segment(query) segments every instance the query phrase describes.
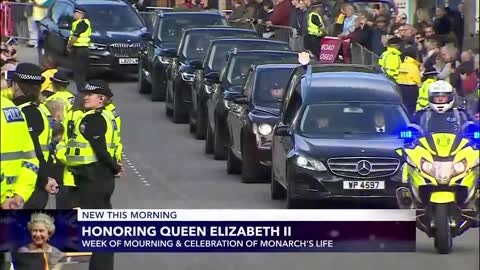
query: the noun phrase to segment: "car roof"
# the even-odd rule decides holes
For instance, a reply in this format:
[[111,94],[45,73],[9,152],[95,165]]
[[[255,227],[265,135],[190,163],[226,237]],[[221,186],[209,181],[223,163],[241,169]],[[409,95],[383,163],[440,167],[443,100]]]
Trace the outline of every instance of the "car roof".
[[288,43],[281,41],[268,39],[258,38],[242,38],[226,37],[222,37],[211,41],[212,46],[218,43],[226,44],[231,43],[243,42],[247,43],[250,42],[254,43],[257,42],[261,42],[275,44],[280,44],[282,45],[287,44],[288,46]]
[[323,72],[311,74],[309,80],[305,77],[301,80],[305,82],[305,87],[302,87],[302,94],[305,104],[311,104],[329,102],[365,102],[388,103],[401,103],[402,99],[399,93],[397,85],[391,80],[381,73],[351,72],[353,71],[341,71],[339,72]]
[[223,31],[227,32],[231,32],[233,31],[237,32],[252,33],[256,33],[255,31],[247,29],[238,28],[234,28],[230,26],[213,26],[215,27],[210,27],[194,28],[188,29],[184,31],[186,35],[187,34],[193,32],[213,32],[211,31],[219,32]]
[[158,16],[166,17],[184,15],[207,16],[218,16],[223,17],[223,15],[221,12],[214,10],[200,10],[178,9],[173,9],[171,10],[161,10],[156,12],[158,12]]
[[253,67],[256,71],[261,71],[275,69],[294,69],[300,66],[300,64],[261,64]]
[[280,54],[285,54],[283,55],[289,54],[294,55],[298,55],[298,53],[296,52],[290,51],[286,51],[268,50],[239,50],[237,51],[233,51],[229,53],[229,54],[233,56],[238,55],[246,55],[265,54],[273,54],[271,55]]
[[127,6],[127,2],[123,0],[78,0],[73,2],[81,6],[94,5],[114,5]]

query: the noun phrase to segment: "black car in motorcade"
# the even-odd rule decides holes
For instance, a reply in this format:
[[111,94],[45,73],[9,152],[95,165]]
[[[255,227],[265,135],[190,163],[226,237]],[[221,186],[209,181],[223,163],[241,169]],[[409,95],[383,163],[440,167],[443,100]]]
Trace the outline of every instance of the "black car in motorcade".
[[232,102],[228,110],[227,123],[229,138],[229,145],[227,151],[227,173],[242,173],[242,181],[246,183],[261,182],[270,178],[271,159],[271,141],[273,133],[273,128],[279,119],[280,108],[284,92],[288,85],[290,77],[298,64],[268,64],[251,67],[244,86],[239,96],[233,97],[229,96],[226,100]]
[[264,50],[287,51],[290,49],[288,43],[267,39],[250,39],[226,38],[224,39],[216,39],[211,42],[204,59],[202,68],[195,73],[195,79],[192,85],[192,107],[190,111],[190,130],[195,133],[195,137],[198,139],[204,139],[206,134],[207,120],[206,104],[205,103],[209,95],[207,91],[210,89],[205,82],[205,76],[211,76],[212,73],[219,73],[226,63],[226,56],[229,51],[242,50]]
[[151,92],[151,101],[165,101],[166,73],[167,66],[171,64],[172,59],[168,56],[175,52],[179,44],[184,30],[191,28],[209,26],[226,26],[227,23],[223,15],[220,11],[185,11],[185,9],[179,9],[166,12],[162,11],[155,15],[152,24],[152,39],[145,42],[144,50],[140,56],[139,70],[138,89],[139,93],[147,93]]
[[188,122],[188,114],[190,109],[191,97],[191,86],[195,77],[195,71],[202,68],[203,60],[211,41],[219,37],[257,37],[257,33],[252,30],[228,27],[206,27],[204,28],[197,28],[185,30],[183,34],[177,51],[172,51],[171,57],[175,56],[172,63],[169,67],[167,74],[167,84],[166,91],[165,108],[167,116],[173,116],[173,122],[178,123],[184,123]]
[[395,150],[404,146],[400,136],[400,131],[405,129],[410,123],[396,84],[382,72],[373,67],[350,65],[332,65],[299,67],[293,74],[286,92],[282,106],[280,120],[275,128],[272,143],[272,162],[271,195],[273,200],[287,197],[287,208],[298,208],[304,200],[340,199],[354,200],[353,199],[367,200],[371,202],[382,201],[391,207],[396,205],[395,190],[402,185],[401,168],[402,164]]
[[209,154],[213,153],[215,160],[224,160],[226,157],[226,151],[228,143],[228,131],[226,121],[228,109],[232,103],[229,100],[242,95],[241,91],[245,82],[246,76],[251,66],[254,65],[274,63],[283,64],[294,64],[298,63],[298,53],[289,51],[252,50],[253,51],[235,51],[228,54],[228,58],[226,63],[220,74],[216,73],[212,73],[206,77],[207,86],[211,89],[209,91],[209,96],[206,103],[207,107],[207,131],[205,143],[205,152]]
[[40,23],[40,44],[42,53],[50,55],[57,63],[60,67],[71,69],[71,62],[66,51],[66,47],[70,33],[73,21],[74,7],[76,4],[82,6],[86,11],[86,16],[89,20],[92,28],[90,52],[90,65],[89,70],[93,72],[103,71],[132,72],[137,72],[138,59],[141,48],[142,40],[151,38],[150,32],[148,32],[145,23],[133,7],[123,0],[81,0],[77,1],[67,0],[57,0],[49,9],[48,14]]

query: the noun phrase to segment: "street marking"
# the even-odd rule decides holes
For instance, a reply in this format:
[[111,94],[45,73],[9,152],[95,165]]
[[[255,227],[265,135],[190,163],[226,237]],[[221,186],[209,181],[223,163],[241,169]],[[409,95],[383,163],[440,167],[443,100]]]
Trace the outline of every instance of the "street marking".
[[145,187],[148,187],[152,185],[146,179],[139,171],[135,166],[131,160],[123,153],[122,156],[125,162],[130,169],[135,173],[139,180],[143,183]]

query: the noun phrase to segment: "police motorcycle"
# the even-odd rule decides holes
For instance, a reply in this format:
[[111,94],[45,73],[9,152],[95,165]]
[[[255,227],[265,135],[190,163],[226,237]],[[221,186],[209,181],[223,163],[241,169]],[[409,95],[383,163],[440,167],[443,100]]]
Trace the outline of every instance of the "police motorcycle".
[[396,194],[398,204],[400,209],[417,209],[417,228],[434,238],[434,245],[438,253],[443,254],[451,253],[453,238],[461,235],[470,228],[479,227],[479,162],[480,134],[476,125],[472,122],[466,122],[462,127],[462,131],[456,133],[432,133],[424,132],[420,126],[411,123],[406,130],[400,133],[405,142],[404,148],[396,151],[404,159],[403,180],[408,186],[397,189]]

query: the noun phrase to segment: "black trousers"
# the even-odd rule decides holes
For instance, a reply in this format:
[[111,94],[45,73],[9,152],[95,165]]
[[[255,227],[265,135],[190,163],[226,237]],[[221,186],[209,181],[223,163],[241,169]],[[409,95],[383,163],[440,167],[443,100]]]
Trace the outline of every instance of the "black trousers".
[[405,106],[410,115],[410,116],[414,114],[416,110],[416,104],[418,97],[419,89],[417,85],[404,85],[400,84],[399,86],[401,93],[402,98]]
[[43,187],[36,186],[34,191],[28,201],[24,204],[24,209],[43,209],[47,206],[48,200],[48,194]]
[[315,55],[317,60],[319,60],[320,55],[321,43],[321,38],[317,36],[306,34],[308,35],[305,35],[304,43],[304,47]]
[[79,207],[79,200],[77,187],[71,186],[61,186],[59,191],[56,196],[56,208],[59,209],[70,209],[74,208]]
[[85,86],[87,78],[89,62],[89,51],[87,47],[73,47],[72,52],[70,57],[71,59],[71,68],[74,73],[74,80],[76,84],[77,92],[81,90]]
[[[71,169],[74,176],[77,187],[80,208],[85,209],[112,209],[111,200],[115,185],[115,178],[113,173],[110,169],[103,166],[99,163],[94,163],[85,166],[81,166]],[[93,253],[91,259],[90,258],[89,270],[114,270],[114,253]]]

